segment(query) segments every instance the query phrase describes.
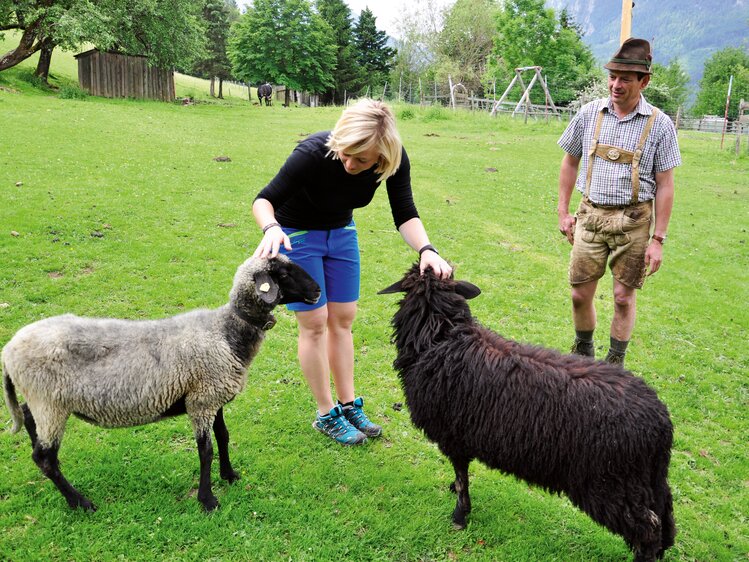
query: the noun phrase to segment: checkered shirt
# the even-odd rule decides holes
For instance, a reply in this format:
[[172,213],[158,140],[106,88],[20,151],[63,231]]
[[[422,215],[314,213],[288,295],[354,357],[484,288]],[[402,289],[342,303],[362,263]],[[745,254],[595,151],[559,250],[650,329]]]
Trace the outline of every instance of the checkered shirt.
[[[610,97],[587,103],[572,120],[558,142],[559,146],[570,155],[581,158],[581,167],[575,184],[580,193],[585,193],[590,147],[592,143],[598,113],[603,108],[604,115],[598,144],[605,144],[634,152],[653,108],[641,94],[639,103],[634,111],[621,120],[616,116]],[[655,173],[668,170],[682,164],[675,127],[668,116],[659,111],[644,147],[639,169],[640,181],[639,202],[654,199],[656,190]],[[632,197],[632,165],[613,162],[595,156],[589,199],[595,203],[603,205],[629,205]]]

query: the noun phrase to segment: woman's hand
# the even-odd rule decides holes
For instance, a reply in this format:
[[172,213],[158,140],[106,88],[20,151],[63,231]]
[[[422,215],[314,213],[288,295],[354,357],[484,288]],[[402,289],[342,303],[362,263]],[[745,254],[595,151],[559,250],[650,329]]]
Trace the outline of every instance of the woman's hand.
[[451,275],[453,270],[449,263],[435,252],[431,250],[424,250],[421,255],[420,260],[420,271],[422,275],[428,267],[431,267],[434,273],[439,277],[445,279],[449,278]]
[[252,256],[257,257],[264,258],[277,256],[282,243],[287,252],[292,250],[290,239],[279,225],[274,225],[267,229],[260,243]]

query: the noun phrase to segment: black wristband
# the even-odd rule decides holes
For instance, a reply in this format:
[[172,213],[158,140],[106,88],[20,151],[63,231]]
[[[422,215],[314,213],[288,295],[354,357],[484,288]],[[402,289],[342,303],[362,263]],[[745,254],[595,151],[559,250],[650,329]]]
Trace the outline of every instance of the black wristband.
[[263,234],[265,234],[269,229],[277,226],[280,227],[281,225],[277,222],[273,222],[264,226],[262,229]]
[[430,244],[428,244],[419,249],[418,253],[420,257],[425,251],[430,250],[436,254],[439,255],[439,253],[436,249],[435,247]]

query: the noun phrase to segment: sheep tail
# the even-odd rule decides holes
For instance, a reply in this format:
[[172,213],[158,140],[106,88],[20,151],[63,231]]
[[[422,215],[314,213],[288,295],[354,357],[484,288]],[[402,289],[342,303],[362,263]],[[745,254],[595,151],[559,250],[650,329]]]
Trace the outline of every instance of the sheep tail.
[[18,402],[15,390],[15,387],[8,373],[7,368],[3,362],[4,384],[4,395],[6,405],[12,417],[13,425],[11,429],[11,433],[17,433],[23,425],[24,419],[24,414]]

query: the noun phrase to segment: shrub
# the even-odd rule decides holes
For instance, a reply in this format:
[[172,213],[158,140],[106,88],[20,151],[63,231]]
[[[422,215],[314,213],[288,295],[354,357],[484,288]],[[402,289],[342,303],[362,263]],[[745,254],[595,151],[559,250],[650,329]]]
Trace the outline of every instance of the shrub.
[[440,107],[430,107],[426,112],[424,117],[424,121],[434,121],[445,120],[449,119],[449,115]]
[[87,99],[90,95],[87,91],[83,89],[76,85],[64,85],[60,87],[59,93],[59,97],[63,99],[72,99],[83,100]]

